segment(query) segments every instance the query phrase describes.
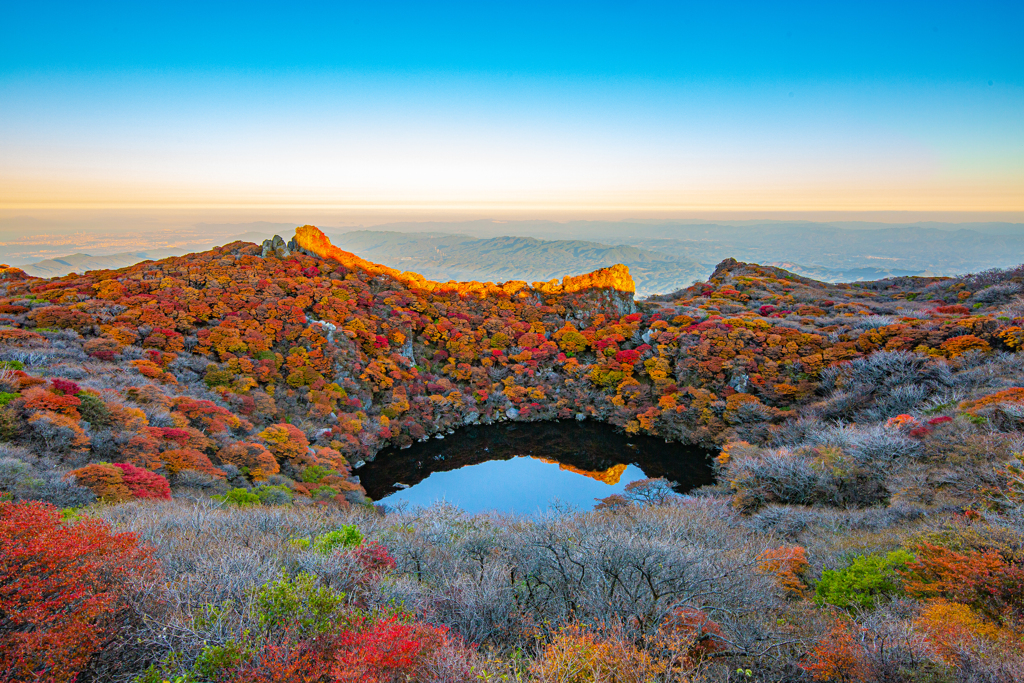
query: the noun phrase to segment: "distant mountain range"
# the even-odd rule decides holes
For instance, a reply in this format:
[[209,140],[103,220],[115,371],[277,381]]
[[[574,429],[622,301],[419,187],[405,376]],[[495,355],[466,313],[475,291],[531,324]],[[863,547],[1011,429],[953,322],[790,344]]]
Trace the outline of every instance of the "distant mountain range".
[[611,245],[579,240],[540,240],[529,237],[506,236],[484,239],[464,235],[450,234],[356,231],[329,236],[336,246],[370,260],[398,269],[412,271],[434,280],[470,280],[499,282],[511,280],[542,281],[588,272],[620,263],[628,266],[640,296],[680,289],[711,273],[707,266],[695,260],[627,245]]
[[41,261],[19,267],[31,276],[47,278],[64,276],[73,272],[82,273],[95,270],[118,269],[130,266],[143,261],[160,259],[172,256],[182,255],[184,251],[171,249],[129,252],[97,256],[82,253]]
[[[542,281],[622,263],[630,268],[640,296],[674,291],[709,276],[717,263],[727,258],[776,265],[807,277],[830,282],[871,280],[908,275],[955,275],[1024,263],[1024,225],[1005,223],[924,223],[901,225],[856,222],[824,223],[765,221],[740,221],[716,223],[673,221],[479,221],[396,223],[355,230],[324,228],[335,245],[364,258],[401,270],[414,271],[432,280]],[[181,254],[181,250],[162,249],[97,256],[79,254],[22,266],[30,274],[48,278],[87,270],[123,268],[143,260]],[[242,234],[220,240],[259,242],[275,234],[290,235],[289,224],[251,223],[236,225]],[[230,223],[201,227],[223,235],[230,234]]]

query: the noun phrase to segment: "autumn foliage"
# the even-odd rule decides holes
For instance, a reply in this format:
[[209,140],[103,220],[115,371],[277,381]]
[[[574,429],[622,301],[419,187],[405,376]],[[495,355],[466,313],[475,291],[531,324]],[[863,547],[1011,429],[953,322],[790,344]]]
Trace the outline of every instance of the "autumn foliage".
[[121,502],[132,499],[152,499],[169,500],[171,496],[169,482],[160,475],[128,463],[97,463],[69,472],[68,477],[74,477],[77,483],[91,489],[97,498],[111,502]]
[[759,570],[764,573],[774,575],[783,589],[790,595],[799,596],[808,588],[802,579],[809,567],[805,548],[798,546],[781,546],[763,552],[759,557],[760,562]]
[[[1019,512],[1022,487],[1017,443],[1024,417],[1024,393],[1014,354],[1024,347],[1024,318],[985,289],[986,278],[1020,286],[1021,272],[964,278],[906,277],[868,283],[828,284],[774,268],[724,260],[707,281],[637,303],[628,271],[620,266],[552,282],[442,283],[374,264],[334,247],[318,229],[304,225],[291,246],[267,251],[245,242],[121,269],[43,280],[5,269],[0,284],[0,346],[0,436],[11,447],[3,459],[5,496],[65,496],[68,490],[109,503],[189,497],[201,489],[223,501],[361,514],[366,500],[351,468],[391,446],[405,446],[464,425],[533,420],[599,419],[625,431],[722,449],[715,461],[721,485],[701,502],[732,498],[717,514],[750,540],[696,593],[727,601],[714,584],[742,574],[761,591],[753,602],[718,611],[659,593],[658,605],[624,613],[621,628],[576,620],[577,604],[566,601],[560,621],[537,626],[522,606],[550,589],[515,574],[501,596],[512,605],[492,631],[529,650],[533,661],[518,673],[543,681],[642,681],[685,677],[723,661],[745,681],[748,662],[793,657],[816,680],[870,680],[881,636],[863,617],[905,603],[899,625],[915,658],[948,667],[978,666],[977,652],[1014,652],[1024,621],[1020,540],[966,545],[912,531],[950,513],[969,521]],[[203,678],[216,681],[429,680],[443,661],[462,677],[473,652],[439,623],[494,579],[481,573],[437,596],[419,574],[426,542],[393,556],[386,546],[422,530],[381,523],[389,535],[318,558],[294,558],[291,545],[271,551],[325,570],[319,589],[339,580],[351,591],[337,629],[252,636],[233,664]],[[4,667],[17,676],[69,680],[116,624],[123,597],[113,586],[143,572],[125,539],[90,521],[61,522],[52,508],[3,505],[7,538],[1,552],[23,572],[57,582],[54,607],[17,607],[25,620],[4,634]],[[688,502],[649,479],[600,500],[598,518],[623,526],[649,508],[685,519]],[[422,611],[417,614],[359,611],[391,589]],[[774,643],[761,660],[735,621],[765,618],[752,631]],[[88,579],[82,586],[41,559],[46,542],[68,548],[52,555]],[[614,483],[627,466],[610,463],[587,476]],[[56,481],[23,476],[38,461],[54,467]],[[415,565],[416,585],[389,586],[392,575]],[[468,549],[481,567],[501,549]],[[9,574],[12,595],[37,585]],[[638,573],[662,571],[657,562],[637,562]],[[522,635],[530,628],[548,629],[532,640]],[[125,569],[107,571],[107,555]],[[807,632],[824,621],[826,633]]]
[[832,621],[829,630],[810,652],[806,662],[801,666],[817,681],[843,683],[852,683],[869,680],[869,666],[866,661],[864,648],[859,639],[864,631],[849,620],[840,618]]
[[916,547],[917,561],[907,565],[904,575],[906,592],[921,598],[944,598],[967,605],[993,620],[1004,620],[1019,627],[1024,626],[1024,566],[1016,562],[1009,561],[996,549],[958,552],[949,548],[925,542]]
[[[84,336],[83,348],[95,358],[115,361],[130,348],[145,351],[128,362],[141,379],[165,387],[174,413],[208,436],[225,435],[253,443],[255,433],[276,459],[303,467],[303,436],[288,431],[286,417],[327,425],[321,440],[349,460],[368,457],[387,444],[403,445],[470,420],[529,419],[571,418],[578,414],[608,421],[628,431],[719,444],[753,421],[768,426],[783,421],[788,406],[811,398],[824,369],[880,351],[911,351],[949,358],[1006,347],[1013,327],[959,304],[928,309],[935,317],[903,318],[838,334],[839,325],[870,317],[873,292],[856,286],[816,283],[775,268],[724,261],[707,281],[642,306],[632,300],[629,272],[619,266],[553,283],[439,283],[369,262],[337,248],[314,226],[297,229],[293,250],[262,254],[258,246],[238,242],[200,254],[50,280],[11,280],[0,305],[11,306],[17,343],[47,343],[30,328],[78,329]],[[42,387],[26,400],[27,416],[42,439],[71,451],[89,448],[87,434],[76,431],[74,395]],[[203,381],[220,398],[216,401],[175,395],[183,353],[206,358]],[[23,307],[24,296],[45,299],[46,307]],[[910,283],[924,287],[943,283],[937,278]],[[212,458],[216,450],[199,448]]]
[[153,560],[147,551],[138,547],[132,534],[113,534],[105,523],[93,519],[63,520],[58,510],[45,504],[0,502],[0,678],[6,681],[27,681],[48,680],[60,683],[72,681],[117,628],[120,616],[129,606],[129,595],[143,582],[152,582],[157,576]]

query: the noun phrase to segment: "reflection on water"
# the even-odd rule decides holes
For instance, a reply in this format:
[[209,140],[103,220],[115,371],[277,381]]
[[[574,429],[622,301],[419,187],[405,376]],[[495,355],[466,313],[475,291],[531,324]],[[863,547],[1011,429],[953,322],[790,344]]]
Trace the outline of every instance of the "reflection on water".
[[666,477],[679,493],[713,481],[709,451],[646,436],[629,436],[616,432],[612,426],[593,422],[553,421],[466,427],[442,439],[432,439],[403,450],[385,449],[374,460],[356,471],[371,498],[390,506],[405,503],[416,506],[444,500],[472,512],[492,509],[529,513],[545,509],[555,500],[589,510],[595,499],[622,492],[628,483],[649,477]]
[[557,463],[529,457],[517,457],[507,460],[490,461],[445,472],[436,472],[409,489],[396,491],[381,502],[392,507],[403,502],[416,506],[427,506],[438,500],[443,500],[473,512],[493,509],[523,513],[532,513],[547,508],[554,499],[585,509],[592,507],[595,499],[622,492],[628,483],[645,478],[644,472],[636,465],[619,465],[617,480],[609,483],[572,471],[560,468]]
[[530,456],[542,462],[558,465],[560,469],[571,472],[591,478],[609,485],[614,485],[619,483],[621,477],[627,468],[627,464],[618,464],[602,471],[590,471],[581,469],[568,464],[560,463],[556,460],[535,456]]

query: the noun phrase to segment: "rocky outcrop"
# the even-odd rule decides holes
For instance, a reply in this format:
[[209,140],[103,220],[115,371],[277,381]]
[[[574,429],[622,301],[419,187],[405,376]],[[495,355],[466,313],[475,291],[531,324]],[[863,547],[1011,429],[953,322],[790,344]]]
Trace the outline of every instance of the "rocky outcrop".
[[275,235],[272,239],[265,240],[262,245],[261,257],[266,258],[272,255],[280,259],[283,259],[291,256],[292,251],[289,247],[279,235]]
[[635,293],[635,285],[627,266],[620,264],[601,269],[585,274],[577,276],[566,276],[560,284],[555,280],[544,282],[534,282],[533,287],[539,291],[548,294],[567,294],[596,289],[611,289],[631,295]]

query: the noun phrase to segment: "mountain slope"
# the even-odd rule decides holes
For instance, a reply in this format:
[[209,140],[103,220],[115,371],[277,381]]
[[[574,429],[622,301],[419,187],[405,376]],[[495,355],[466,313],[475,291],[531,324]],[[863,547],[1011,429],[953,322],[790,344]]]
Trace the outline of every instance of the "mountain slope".
[[[948,634],[949,612],[991,640],[956,640],[979,644],[974,672],[1019,642],[1022,492],[1020,443],[1024,400],[1024,268],[960,278],[907,277],[833,285],[771,267],[724,259],[705,282],[636,304],[624,265],[549,283],[439,282],[374,263],[335,247],[317,228],[302,226],[288,246],[280,237],[265,246],[243,242],[117,270],[42,280],[11,268],[0,270],[0,484],[9,539],[25,522],[10,511],[30,508],[48,514],[54,528],[92,530],[95,516],[148,542],[169,574],[139,585],[161,601],[144,600],[104,659],[128,662],[125,674],[95,680],[157,680],[200,668],[158,669],[147,643],[167,642],[167,623],[180,625],[205,667],[226,626],[196,619],[197,612],[227,614],[225,595],[239,596],[232,619],[247,653],[254,653],[245,623],[259,624],[264,597],[288,588],[297,568],[311,568],[354,591],[359,625],[369,608],[393,615],[394,591],[377,591],[382,584],[406,586],[408,612],[474,639],[495,613],[505,651],[536,638],[538,622],[560,627],[578,614],[529,597],[521,586],[560,586],[598,622],[612,609],[648,615],[673,629],[650,650],[679,663],[678,643],[693,652],[692,624],[743,646],[737,662],[783,682],[839,642],[846,660],[891,672],[895,655],[930,679],[946,665],[925,637]],[[565,509],[538,516],[470,515],[442,509],[370,512],[357,474],[371,457],[403,468],[400,448],[469,425],[491,425],[516,440],[517,422],[545,420],[550,430],[567,439],[558,419],[608,422],[627,433],[722,447],[715,459],[718,483],[679,498],[664,480],[643,480],[589,512]],[[842,588],[865,567],[891,567],[894,554],[909,573],[882,594]],[[858,645],[876,637],[871,629],[928,645],[919,652],[887,647],[884,661]],[[253,667],[231,680],[248,680],[282,661],[244,653]],[[39,556],[67,557],[60,535],[47,550],[23,554],[33,572]],[[325,553],[320,548],[350,534],[370,542]],[[1019,680],[1013,661],[983,680]],[[307,664],[307,681],[338,665],[334,660]],[[703,585],[700,610],[676,601]],[[64,520],[60,509],[84,507],[98,498],[104,503]],[[554,547],[579,578],[565,582],[565,563],[549,561]],[[282,653],[299,645],[284,628]],[[857,607],[839,621],[833,608]],[[604,585],[620,586],[610,602]]]

